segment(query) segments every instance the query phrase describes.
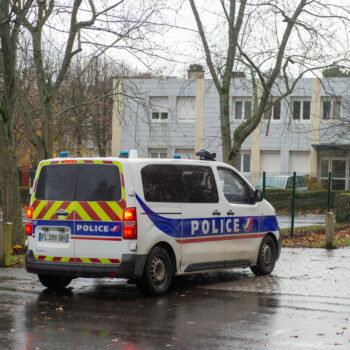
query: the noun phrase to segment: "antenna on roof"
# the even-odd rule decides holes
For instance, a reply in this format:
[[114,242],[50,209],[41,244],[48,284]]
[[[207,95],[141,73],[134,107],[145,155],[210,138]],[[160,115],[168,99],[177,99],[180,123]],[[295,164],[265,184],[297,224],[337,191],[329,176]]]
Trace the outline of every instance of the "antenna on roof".
[[211,153],[208,151],[204,149],[203,149],[196,153],[197,154],[195,155],[200,157],[200,160],[215,161],[216,155],[216,153]]

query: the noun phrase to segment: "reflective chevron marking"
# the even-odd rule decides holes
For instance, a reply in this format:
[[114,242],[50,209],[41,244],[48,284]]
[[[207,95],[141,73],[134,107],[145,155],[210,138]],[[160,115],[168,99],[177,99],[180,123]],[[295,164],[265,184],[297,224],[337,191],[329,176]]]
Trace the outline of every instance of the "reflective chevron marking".
[[34,255],[35,259],[43,261],[67,262],[82,263],[92,263],[113,264],[118,264],[122,262],[120,261],[122,260],[109,258],[110,259],[104,258],[84,258],[64,257],[45,256],[41,255]]

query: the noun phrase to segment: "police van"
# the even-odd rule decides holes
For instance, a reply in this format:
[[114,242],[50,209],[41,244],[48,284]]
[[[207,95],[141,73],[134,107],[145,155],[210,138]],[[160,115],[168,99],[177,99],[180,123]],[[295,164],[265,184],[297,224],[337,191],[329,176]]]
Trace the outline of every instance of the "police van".
[[119,158],[72,158],[64,157],[46,160],[40,163],[35,177],[30,204],[27,211],[26,233],[28,237],[28,249],[26,255],[26,271],[36,274],[43,285],[51,289],[63,289],[76,277],[106,277],[127,278],[134,281],[142,292],[149,295],[160,295],[167,291],[174,276],[240,267],[249,267],[255,275],[267,275],[272,272],[281,250],[281,238],[275,212],[272,206],[262,198],[261,190],[256,190],[237,170],[226,164],[212,160],[207,151],[202,160],[168,159],[141,159],[134,155],[126,158],[125,153]]

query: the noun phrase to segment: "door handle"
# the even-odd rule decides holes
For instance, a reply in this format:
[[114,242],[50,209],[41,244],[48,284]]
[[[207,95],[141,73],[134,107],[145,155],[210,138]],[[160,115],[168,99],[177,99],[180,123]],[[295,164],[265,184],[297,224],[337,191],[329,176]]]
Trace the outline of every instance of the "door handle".
[[232,210],[228,210],[230,211],[227,211],[227,215],[232,216],[236,215],[235,214]]
[[55,212],[56,217],[57,216],[68,216],[69,214],[68,212],[63,209],[61,209]]
[[222,214],[217,210],[213,210],[215,211],[211,214],[215,216],[219,216]]

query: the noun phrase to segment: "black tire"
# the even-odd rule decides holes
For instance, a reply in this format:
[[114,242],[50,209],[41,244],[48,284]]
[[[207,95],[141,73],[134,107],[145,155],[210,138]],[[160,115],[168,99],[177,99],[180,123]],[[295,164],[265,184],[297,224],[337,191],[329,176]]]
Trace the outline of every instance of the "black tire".
[[62,290],[67,286],[69,285],[73,278],[68,276],[51,275],[39,274],[38,277],[42,285],[50,289],[51,290]]
[[144,294],[148,296],[153,296],[165,294],[168,290],[170,286],[172,280],[173,274],[173,266],[172,261],[166,249],[160,247],[156,247],[151,250],[148,256],[146,261],[142,278],[136,281],[136,284],[139,290]]
[[257,265],[251,267],[251,271],[257,276],[268,275],[273,271],[277,258],[277,248],[274,239],[270,236],[265,236],[261,243],[258,256]]

